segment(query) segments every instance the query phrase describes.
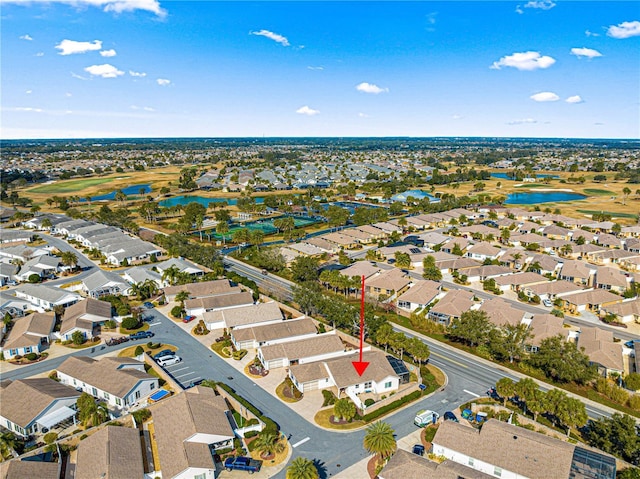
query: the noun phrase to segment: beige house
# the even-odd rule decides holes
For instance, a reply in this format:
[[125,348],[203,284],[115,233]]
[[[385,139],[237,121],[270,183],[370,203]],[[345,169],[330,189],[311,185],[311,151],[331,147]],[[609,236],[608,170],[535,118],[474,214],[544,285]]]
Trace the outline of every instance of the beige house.
[[55,315],[52,311],[47,313],[33,313],[25,317],[14,320],[13,326],[5,338],[4,343],[1,349],[5,360],[9,360],[14,358],[19,355],[24,356],[25,354],[34,353],[38,354],[48,347],[50,341],[53,337],[55,324]]
[[614,342],[613,337],[613,332],[595,327],[582,327],[578,338],[577,345],[589,358],[591,363],[596,365],[600,374],[606,378],[612,373],[625,374],[622,344]]
[[458,479],[462,478],[467,479],[491,479],[496,476],[486,474],[450,460],[446,460],[440,463],[432,461],[427,458],[409,452],[402,449],[398,449],[377,476],[380,479]]
[[232,341],[237,349],[255,349],[262,346],[312,337],[318,332],[313,319],[306,317],[302,318],[283,321],[278,323],[241,329],[233,329],[230,334]]
[[143,479],[145,476],[144,472],[142,450],[139,430],[120,426],[107,426],[79,442],[77,450],[75,473],[75,479]]
[[304,364],[328,359],[344,355],[346,351],[345,345],[335,331],[322,334],[317,334],[312,337],[267,345],[259,347],[257,352],[257,356],[267,370],[299,364]]

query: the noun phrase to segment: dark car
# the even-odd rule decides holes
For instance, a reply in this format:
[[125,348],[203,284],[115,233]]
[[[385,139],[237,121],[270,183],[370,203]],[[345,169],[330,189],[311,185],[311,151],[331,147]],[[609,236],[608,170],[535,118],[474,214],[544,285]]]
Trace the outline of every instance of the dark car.
[[149,331],[137,331],[139,332],[129,334],[129,338],[132,340],[150,338],[154,336],[154,333]]
[[167,356],[174,355],[174,351],[173,351],[169,349],[164,349],[166,350],[163,350],[154,355],[153,356],[154,359],[158,359],[164,356]]
[[415,454],[422,456],[425,454],[425,448],[424,446],[420,444],[417,444],[413,446],[412,452]]
[[143,306],[148,309],[153,309],[155,307],[153,303],[147,301],[143,303]]
[[444,419],[445,421],[448,420],[456,422],[459,422],[458,418],[456,416],[453,412],[449,411],[448,411],[444,413]]

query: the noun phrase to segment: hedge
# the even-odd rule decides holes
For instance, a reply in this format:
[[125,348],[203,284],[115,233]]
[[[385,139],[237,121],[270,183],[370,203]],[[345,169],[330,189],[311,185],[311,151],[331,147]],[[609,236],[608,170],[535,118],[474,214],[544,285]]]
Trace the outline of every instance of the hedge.
[[396,409],[404,404],[411,402],[416,400],[422,396],[422,391],[413,391],[412,393],[386,405],[372,412],[361,417],[365,422],[369,422],[374,420],[383,415],[391,411]]
[[279,431],[279,426],[271,419],[263,415],[261,411],[252,404],[242,397],[237,394],[231,387],[224,383],[218,382],[215,385],[223,389],[261,420],[265,423],[265,429],[262,431],[267,431],[272,432],[276,435]]

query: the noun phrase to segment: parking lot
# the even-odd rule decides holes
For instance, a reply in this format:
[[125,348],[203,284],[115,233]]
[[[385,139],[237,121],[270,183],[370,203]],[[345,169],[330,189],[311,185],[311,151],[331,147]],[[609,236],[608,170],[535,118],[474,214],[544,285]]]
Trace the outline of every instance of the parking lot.
[[192,367],[178,354],[183,360],[173,365],[163,367],[163,369],[171,375],[174,379],[177,382],[185,389],[191,386],[192,384],[202,380],[203,378],[196,373]]

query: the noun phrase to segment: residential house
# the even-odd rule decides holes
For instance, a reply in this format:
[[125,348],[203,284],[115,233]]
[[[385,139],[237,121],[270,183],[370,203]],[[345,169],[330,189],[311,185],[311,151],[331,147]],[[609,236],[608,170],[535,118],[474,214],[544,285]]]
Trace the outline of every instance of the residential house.
[[440,253],[441,252],[452,254],[455,249],[457,244],[458,249],[463,252],[473,245],[468,239],[464,238],[459,238],[455,237],[457,238],[452,238],[443,243],[440,249]]
[[46,256],[51,255],[52,251],[52,247],[33,247],[23,244],[19,244],[17,245],[7,246],[0,248],[0,257],[7,258],[10,260],[17,260],[23,263],[23,264],[36,257],[45,255]]
[[521,324],[525,316],[525,311],[513,307],[511,304],[504,300],[497,298],[493,298],[484,301],[478,310],[486,313],[489,320],[492,323],[496,326],[501,327],[506,325],[517,326]]
[[587,450],[579,446],[494,419],[490,419],[479,429],[451,421],[444,421],[438,429],[432,442],[431,452],[437,456],[441,456],[492,476],[507,479],[527,478],[532,479],[564,479],[584,477],[584,470],[593,470],[593,465],[597,464],[599,479],[614,479],[616,474],[616,464],[615,459],[591,449]]
[[600,375],[607,377],[614,373],[624,376],[629,371],[625,371],[623,355],[623,348],[622,343],[614,342],[613,334],[611,331],[596,327],[581,327],[577,342],[577,347],[583,351],[589,358],[591,364],[595,364]]
[[540,254],[527,254],[525,260],[527,264],[527,269],[542,275],[548,276],[552,276],[556,275],[557,271],[560,270],[563,265],[563,261],[568,261],[546,254]]
[[13,230],[3,229],[0,238],[0,243],[5,243],[30,242],[33,240],[34,234],[32,231],[23,230],[19,229],[17,230]]
[[468,257],[478,261],[493,260],[497,259],[503,252],[501,249],[488,243],[484,242],[480,242],[468,248],[465,254]]
[[20,271],[14,276],[19,280],[24,282],[29,281],[31,276],[34,275],[38,276],[41,280],[55,277],[55,274],[61,271],[61,264],[60,260],[57,256],[41,255],[33,258],[24,263],[20,268]]
[[294,251],[300,255],[308,257],[319,257],[326,253],[326,251],[312,244],[304,242],[299,243],[292,243],[287,246],[289,249]]
[[183,291],[188,293],[190,298],[194,298],[210,296],[232,291],[232,287],[228,279],[221,279],[216,280],[172,286],[168,286],[164,288],[164,293],[167,301],[174,301],[177,294]]
[[51,286],[38,284],[24,284],[15,289],[15,294],[17,298],[24,299],[33,305],[36,310],[43,312],[46,310],[51,310],[56,306],[60,306],[67,307],[79,301],[82,297],[75,293],[69,292],[63,289]]
[[272,301],[267,303],[259,303],[227,309],[205,312],[203,315],[204,322],[209,330],[224,329],[231,330],[235,328],[239,329],[252,327],[260,325],[273,324],[277,323],[283,320],[283,315],[277,303]]
[[586,253],[586,258],[591,262],[599,265],[618,264],[622,264],[625,260],[633,258],[640,258],[640,253],[636,253],[620,249],[607,249],[589,253]]
[[26,438],[34,434],[47,432],[62,422],[75,417],[75,404],[81,393],[72,388],[48,378],[29,378],[31,379],[7,380],[0,382],[0,425],[22,438]]
[[569,241],[572,236],[572,230],[553,224],[543,228],[541,231],[542,235],[550,239],[556,239]]
[[239,288],[233,288],[233,291],[219,295],[203,297],[191,299],[185,301],[185,307],[186,315],[200,317],[206,312],[214,311],[244,306],[252,305],[254,302],[252,293],[247,291],[243,291]]
[[139,429],[108,425],[78,443],[74,479],[145,479],[143,455]]
[[364,276],[366,280],[373,276],[381,271],[380,267],[376,264],[372,263],[368,261],[357,261],[349,266],[340,270],[340,274],[352,278],[355,276],[360,277]]
[[553,301],[557,298],[567,294],[575,293],[584,290],[583,287],[572,282],[561,280],[551,281],[543,283],[523,286],[519,289],[529,297],[537,296],[542,300],[548,299]]
[[529,351],[536,352],[539,348],[543,340],[560,335],[565,340],[573,339],[577,338],[577,329],[570,327],[565,327],[563,318],[560,318],[551,314],[534,314],[531,319],[527,321],[529,324],[529,331],[532,336],[527,342],[526,346]]
[[193,262],[180,258],[171,258],[169,259],[155,264],[155,268],[160,275],[162,276],[167,269],[173,268],[182,273],[187,274],[194,278],[197,278],[204,275],[205,271]]
[[562,265],[559,275],[559,279],[569,281],[584,286],[592,286],[596,271],[595,267],[591,267],[585,262],[574,260],[565,260]]
[[632,282],[632,278],[630,274],[615,268],[603,266],[599,266],[597,270],[594,283],[594,287],[610,291],[621,294],[626,290],[630,288]]
[[601,233],[597,235],[596,241],[598,245],[604,246],[608,248],[622,248],[623,244],[623,240],[611,234]]
[[130,292],[130,284],[119,275],[113,272],[105,271],[99,269],[82,280],[82,289],[89,297],[97,299],[103,296],[112,295],[128,295]]
[[584,230],[582,229],[572,230],[571,241],[576,242],[580,239],[578,238],[583,238],[584,244],[589,244],[596,239],[596,234],[590,231]]
[[362,225],[356,228],[358,230],[368,234],[371,240],[379,241],[388,237],[389,233],[378,228],[372,225]]
[[412,312],[426,308],[430,304],[437,299],[441,292],[442,285],[440,283],[432,281],[418,281],[413,283],[406,291],[397,298],[397,306],[398,308],[407,312]]
[[318,334],[308,338],[270,344],[258,347],[257,356],[267,370],[298,364],[304,364],[328,359],[344,355],[346,350],[345,346],[334,330],[323,334]]
[[387,356],[382,351],[373,350],[364,352],[362,360],[370,364],[360,377],[352,364],[356,356],[351,355],[334,358],[328,360],[290,366],[289,375],[294,385],[303,393],[312,390],[333,388],[338,398],[346,396],[352,399],[357,406],[362,408],[362,403],[359,398],[360,394],[388,395],[392,392],[398,390],[400,383],[400,379],[391,365]]
[[365,283],[365,290],[368,295],[379,297],[384,294],[387,298],[391,298],[395,295],[401,294],[408,288],[411,283],[412,279],[399,269],[394,268],[389,270],[382,271],[377,273],[368,279]]
[[568,309],[571,313],[579,313],[585,311],[590,311],[597,314],[606,307],[623,301],[622,297],[602,289],[595,290],[588,290],[580,292],[563,295],[561,298],[564,308]]
[[40,354],[43,350],[47,348],[52,338],[55,324],[55,316],[54,312],[42,313],[35,312],[25,317],[14,319],[13,326],[6,335],[2,349],[5,360],[9,360],[19,355],[23,356],[30,353]]
[[346,228],[341,231],[342,234],[353,238],[360,244],[366,244],[371,243],[377,240],[372,237],[369,233],[362,231],[357,228]]
[[309,338],[315,336],[318,332],[314,322],[311,318],[305,317],[282,321],[277,323],[240,329],[235,328],[230,332],[231,340],[237,349],[255,349],[259,347],[284,342]]
[[228,415],[229,408],[222,396],[216,396],[215,391],[209,387],[196,386],[161,402],[151,408],[153,420],[158,456],[163,479],[215,479],[218,471],[214,458],[215,450],[232,446],[234,434]]
[[439,302],[431,307],[427,317],[432,320],[448,326],[453,319],[458,319],[464,312],[469,310],[475,305],[474,298],[474,294],[468,291],[462,290],[449,290],[446,294]]
[[339,248],[352,249],[356,247],[360,242],[359,240],[351,236],[348,236],[337,232],[333,232],[320,236],[320,238],[326,241],[335,245]]
[[15,282],[19,278],[15,277],[19,270],[18,266],[8,262],[0,262],[0,287],[5,285],[11,282],[11,283]]
[[533,272],[522,272],[504,276],[502,276],[495,278],[496,284],[502,291],[512,290],[516,292],[527,286],[546,283],[549,282],[548,278]]
[[43,462],[39,461],[14,459],[14,460],[5,461],[0,463],[0,479],[31,479],[35,478],[42,479],[60,479],[61,473],[62,463],[58,462]]
[[636,321],[640,322],[640,299],[636,298],[630,300],[623,300],[622,302],[607,306],[603,308],[603,314],[611,314],[615,315],[618,321],[625,323]]
[[168,285],[162,280],[161,275],[155,271],[141,267],[137,266],[128,269],[123,275],[123,278],[132,285],[135,284],[141,284],[147,281],[152,281],[156,285],[158,289],[161,289]]
[[465,268],[464,273],[467,277],[467,281],[472,282],[476,282],[485,281],[489,279],[495,279],[504,276],[511,276],[513,272],[511,269],[503,266],[495,265],[482,265],[469,268]]
[[132,406],[143,401],[159,388],[158,378],[145,373],[144,363],[131,358],[115,357],[108,357],[98,360],[84,356],[71,356],[58,366],[57,375],[60,382],[88,393],[98,399],[106,402],[110,408],[119,409],[127,409]]
[[448,460],[441,462],[435,462],[411,452],[399,448],[388,461],[377,476],[380,479],[488,479],[496,477],[473,469],[467,466]]
[[325,252],[331,254],[336,254],[341,248],[336,244],[328,241],[322,237],[314,237],[306,240],[305,242],[319,248]]
[[112,308],[110,303],[90,298],[88,298],[69,307],[65,310],[63,315],[59,333],[59,337],[63,340],[69,341],[73,339],[73,334],[78,330],[86,340],[92,340],[97,334],[99,325],[113,318],[111,312]]

